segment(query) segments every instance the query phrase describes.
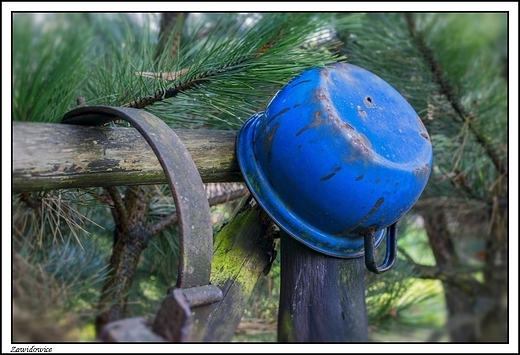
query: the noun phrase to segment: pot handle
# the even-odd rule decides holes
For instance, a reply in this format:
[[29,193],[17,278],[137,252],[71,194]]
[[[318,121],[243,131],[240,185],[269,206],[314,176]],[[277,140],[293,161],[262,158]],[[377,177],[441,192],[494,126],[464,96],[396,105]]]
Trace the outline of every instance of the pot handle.
[[388,227],[387,226],[386,237],[386,252],[384,260],[380,265],[377,265],[375,259],[375,234],[374,232],[366,234],[364,237],[365,257],[365,262],[367,269],[374,273],[379,274],[388,271],[394,264],[396,259],[397,249],[397,222]]

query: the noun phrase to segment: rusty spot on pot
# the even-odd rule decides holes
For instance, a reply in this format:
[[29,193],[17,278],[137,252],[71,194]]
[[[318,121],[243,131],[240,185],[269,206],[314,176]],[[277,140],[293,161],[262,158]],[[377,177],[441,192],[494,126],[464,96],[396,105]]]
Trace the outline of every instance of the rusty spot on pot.
[[358,154],[359,153],[362,153],[366,155],[368,155],[370,151],[369,150],[369,149],[365,144],[364,140],[359,138],[355,138],[353,141],[354,145],[357,149]]
[[270,124],[271,122],[279,116],[285,113],[291,109],[288,107],[281,110],[271,117],[266,123],[266,125]]
[[[363,223],[369,219],[379,208],[384,202],[385,199],[381,196],[375,203],[373,207],[368,212],[356,225],[343,231],[342,232],[343,235],[349,234],[350,232],[355,230],[359,227],[363,225]],[[362,229],[364,230],[368,227],[366,227]]]
[[337,173],[332,173],[328,175],[327,175],[324,177],[320,178],[320,181],[325,181],[330,179]]
[[430,166],[428,163],[423,166],[419,168],[414,169],[414,175],[419,176],[427,175],[430,170]]
[[420,132],[420,135],[426,139],[426,140],[430,140],[429,135],[425,132]]
[[351,130],[355,130],[354,127],[349,124],[345,122],[340,121],[342,122],[341,123],[346,129]]
[[300,129],[300,130],[294,135],[299,136],[307,130],[320,125],[324,123],[324,119],[321,111],[316,111],[314,115],[313,116],[313,121],[309,124]]
[[320,78],[319,79],[321,83],[328,87],[333,83],[330,76],[330,72],[329,72],[328,68],[323,68],[319,70],[319,74]]
[[301,83],[311,82],[311,80],[303,80],[298,82],[294,84],[293,84],[291,88],[293,88],[298,85],[303,84]]
[[364,174],[362,174],[356,178],[355,181],[358,181],[364,178]]
[[269,145],[271,145],[275,134],[277,130],[279,127],[280,123],[276,123],[271,130],[268,135],[267,138]]
[[365,146],[369,149],[372,147],[371,141],[370,141],[367,136],[362,133],[359,133],[360,138],[363,142]]
[[345,149],[345,153],[344,157],[346,162],[351,162],[360,159],[367,160],[372,159],[373,155],[371,149],[372,145],[370,141],[363,133],[357,132],[355,128],[349,124],[341,120],[334,116],[331,116],[331,121],[338,129],[341,133],[345,139],[350,149]]
[[367,118],[368,116],[365,110],[363,110],[359,105],[358,107],[358,111],[361,117],[363,118]]
[[352,162],[359,159],[364,160],[369,160],[374,157],[371,150],[372,145],[369,139],[363,134],[356,131],[355,127],[341,119],[335,107],[331,102],[329,93],[326,87],[319,87],[313,91],[314,98],[320,102],[321,109],[315,112],[312,118],[312,122],[308,124],[297,132],[296,136],[300,135],[309,129],[323,125],[327,125],[332,128],[334,134],[339,134],[343,136],[350,148],[345,150],[344,161],[348,162]]
[[325,89],[320,87],[314,90],[314,96],[320,101],[325,101],[330,102],[330,97],[329,99],[328,91]]
[[331,178],[340,170],[341,170],[341,167],[339,166],[334,168],[332,173],[325,176],[321,178],[320,177],[320,181],[325,181]]
[[279,127],[280,123],[278,121],[272,128],[267,136],[266,145],[266,150],[268,153],[268,158],[270,161],[271,157],[271,153],[273,140],[277,130]]

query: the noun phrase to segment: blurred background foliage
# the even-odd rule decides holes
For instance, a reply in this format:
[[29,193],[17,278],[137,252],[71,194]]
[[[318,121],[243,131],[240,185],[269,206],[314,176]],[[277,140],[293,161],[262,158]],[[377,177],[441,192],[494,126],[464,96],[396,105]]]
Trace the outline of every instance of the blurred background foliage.
[[[395,267],[383,275],[365,275],[370,341],[504,341],[507,337],[508,140],[507,91],[508,65],[507,14],[316,13],[222,14],[182,14],[182,20],[164,21],[166,14],[18,14],[13,15],[12,121],[59,122],[64,113],[76,106],[76,97],[85,97],[88,104],[143,106],[175,128],[208,129],[238,129],[251,114],[262,110],[281,86],[304,69],[338,61],[345,61],[367,68],[397,88],[415,108],[431,135],[435,160],[429,184],[414,209],[400,222],[399,259]],[[107,272],[116,225],[102,189],[94,188],[16,194],[12,196],[13,314],[13,340],[40,341],[90,341],[95,339],[94,320],[99,311],[96,306]],[[176,273],[178,253],[176,225],[170,225],[143,251],[128,298],[127,316],[153,317]],[[235,341],[275,341],[280,269],[278,256],[269,274],[257,284],[236,335]],[[150,211],[146,217],[153,224],[175,211],[170,191],[165,185],[147,188]],[[238,201],[212,206],[215,231],[234,216]],[[228,186],[207,186],[208,199],[243,187],[237,184]],[[135,74],[141,73],[176,73],[170,82]],[[124,197],[124,187],[117,190]]]

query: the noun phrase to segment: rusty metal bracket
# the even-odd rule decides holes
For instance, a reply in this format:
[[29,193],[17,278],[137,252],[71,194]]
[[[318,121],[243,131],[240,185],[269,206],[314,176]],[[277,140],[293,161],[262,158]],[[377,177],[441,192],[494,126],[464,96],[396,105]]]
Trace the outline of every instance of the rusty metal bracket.
[[221,290],[209,284],[213,254],[213,236],[210,212],[203,184],[197,169],[188,151],[175,133],[164,121],[145,111],[136,109],[105,106],[79,106],[63,116],[62,123],[69,124],[93,126],[105,124],[118,119],[125,120],[138,130],[154,151],[163,169],[174,198],[178,220],[180,239],[180,256],[177,282],[176,286],[165,299],[152,328],[157,333],[172,341],[190,341],[188,329],[192,315],[191,308],[217,302],[222,298]]

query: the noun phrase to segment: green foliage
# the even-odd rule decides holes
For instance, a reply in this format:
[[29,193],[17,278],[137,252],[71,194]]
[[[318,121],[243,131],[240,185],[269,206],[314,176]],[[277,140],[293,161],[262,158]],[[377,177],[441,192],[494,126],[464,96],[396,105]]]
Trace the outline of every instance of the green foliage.
[[152,67],[156,33],[151,32],[149,20],[145,18],[144,23],[140,25],[128,14],[84,14],[87,28],[96,29],[89,41],[96,43],[89,57],[89,75],[86,82],[81,91],[81,95],[85,97],[87,104],[94,105],[101,105],[118,106],[142,96],[146,96],[161,88],[162,82],[145,78],[135,74],[136,72],[151,71]]
[[[13,203],[13,280],[14,307],[21,311],[13,313],[15,340],[27,339],[27,341],[78,340],[80,329],[92,323],[97,313],[96,309],[100,290],[106,277],[107,265],[111,250],[111,245],[100,225],[105,223],[103,214],[98,212],[102,204],[91,197],[96,193],[89,191],[63,190],[38,194],[38,199],[33,197],[33,210],[27,210],[27,195],[14,196]],[[30,326],[25,325],[25,321],[29,322]]]
[[75,100],[87,74],[87,63],[83,60],[90,43],[89,39],[90,29],[74,25],[77,16],[73,14],[68,15],[67,21],[63,21],[63,17],[58,15],[51,15],[45,20],[36,23],[36,15],[26,14],[13,14],[13,50],[12,121],[58,122],[66,111],[75,105]]
[[[418,279],[409,261],[399,256],[394,267],[383,275],[377,275],[367,272],[365,276],[367,309],[371,341],[375,341],[400,339],[413,341],[418,340],[426,340],[432,335],[432,331],[441,329],[446,319],[446,312],[441,283],[436,280],[424,280]],[[435,261],[429,247],[427,235],[417,222],[417,216],[411,215],[399,223],[399,247],[418,262],[424,265],[435,265]]]
[[[145,271],[145,278],[151,273],[164,283],[167,284],[166,288],[172,286],[176,280],[177,276],[179,253],[179,238],[177,224],[169,226],[156,237],[151,239],[147,249],[142,254],[144,262],[141,269]],[[148,217],[149,223],[155,223],[176,212],[171,191],[168,185],[162,185],[160,186],[155,186],[156,192],[152,192],[153,197],[150,206]]]

